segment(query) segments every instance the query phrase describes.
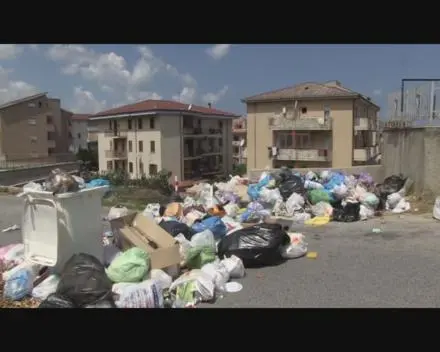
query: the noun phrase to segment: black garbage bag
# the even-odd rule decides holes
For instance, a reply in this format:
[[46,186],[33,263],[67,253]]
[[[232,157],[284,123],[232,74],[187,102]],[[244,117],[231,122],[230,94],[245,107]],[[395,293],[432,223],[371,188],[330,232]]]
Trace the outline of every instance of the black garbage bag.
[[73,302],[71,301],[67,298],[61,296],[55,293],[51,293],[45,300],[41,302],[38,308],[76,308]]
[[286,175],[284,179],[280,182],[279,186],[279,190],[282,197],[285,202],[293,193],[297,193],[303,195],[305,191],[304,187],[304,183],[302,179],[298,176],[294,175],[291,172],[290,175]]
[[117,307],[113,300],[104,300],[96,303],[91,304],[83,306],[83,308],[117,308]]
[[57,288],[57,294],[67,298],[74,303],[77,307],[81,308],[86,305],[95,304],[102,301],[112,300],[112,283],[106,274],[105,269],[98,259],[88,254],[81,253],[73,255],[65,265],[60,276],[60,281]]
[[195,233],[192,229],[185,224],[172,220],[168,220],[170,221],[164,221],[160,222],[159,226],[161,227],[172,236],[174,237],[181,233],[188,240],[192,239],[191,238]]
[[383,183],[376,186],[376,190],[375,194],[379,197],[379,204],[376,210],[381,210],[385,209],[385,205],[387,200],[387,197],[391,194],[400,191],[403,187],[406,181],[407,180],[400,175],[393,175],[386,178]]
[[333,221],[344,222],[355,222],[360,220],[360,203],[355,203],[347,202],[344,207],[343,205],[342,207],[341,202],[336,203],[338,204],[334,204],[333,213],[332,218],[333,216]]
[[227,257],[234,255],[241,258],[245,267],[260,266],[266,266],[275,265],[281,262],[282,258],[280,252],[281,247],[288,244],[290,239],[280,224],[268,224],[264,223],[238,230],[225,237],[222,238],[218,245],[218,254],[220,258]]

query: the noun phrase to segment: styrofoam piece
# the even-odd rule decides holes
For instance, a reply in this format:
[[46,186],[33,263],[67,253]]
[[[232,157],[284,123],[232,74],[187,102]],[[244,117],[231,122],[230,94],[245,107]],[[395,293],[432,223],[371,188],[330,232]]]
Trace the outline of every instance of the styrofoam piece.
[[225,288],[226,292],[231,293],[235,293],[240,292],[243,288],[243,287],[240,283],[236,282],[228,282],[225,284]]
[[86,253],[94,256],[103,262],[104,249],[102,244],[101,199],[108,190],[108,186],[93,188],[86,188],[76,192],[54,195],[50,192],[38,191],[25,192],[21,197],[25,199],[22,221],[22,234],[25,247],[25,258],[35,263],[47,266],[54,267],[55,272],[61,270],[65,263],[75,253]]

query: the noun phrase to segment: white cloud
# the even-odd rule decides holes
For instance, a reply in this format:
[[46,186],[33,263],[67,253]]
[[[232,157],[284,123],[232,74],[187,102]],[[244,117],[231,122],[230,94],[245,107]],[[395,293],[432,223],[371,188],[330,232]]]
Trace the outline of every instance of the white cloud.
[[210,103],[215,104],[224,97],[227,92],[229,88],[228,86],[225,86],[215,93],[207,93],[202,96],[202,101],[206,104]]
[[178,101],[184,103],[189,104],[194,102],[196,94],[196,92],[195,88],[188,87],[184,87],[181,92],[177,95],[172,96],[172,100]]
[[217,60],[219,60],[225,57],[229,52],[231,48],[231,44],[217,44],[211,47],[206,50],[206,53],[214,59]]
[[10,70],[7,70],[0,66],[0,103],[4,103],[10,101],[26,97],[38,93],[39,91],[37,88],[30,84],[23,81],[19,81],[10,80],[9,75],[14,71]]
[[378,96],[382,95],[382,89],[376,89],[373,91],[373,95]]
[[28,47],[31,47],[29,48],[35,51],[38,51],[39,49],[39,45],[37,44],[32,44]]
[[21,46],[14,44],[0,44],[0,60],[7,60],[16,58],[16,57],[22,53],[23,49]]
[[79,113],[96,113],[103,110],[107,107],[107,102],[104,100],[99,101],[93,94],[93,93],[87,90],[83,89],[83,87],[75,87],[73,92],[74,102],[74,107],[72,108],[72,112]]

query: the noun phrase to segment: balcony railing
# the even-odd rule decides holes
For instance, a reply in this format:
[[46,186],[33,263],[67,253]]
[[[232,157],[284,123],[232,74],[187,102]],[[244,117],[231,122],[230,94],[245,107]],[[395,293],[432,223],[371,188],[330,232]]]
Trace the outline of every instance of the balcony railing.
[[331,130],[332,127],[331,118],[318,117],[296,118],[289,118],[289,116],[275,115],[269,119],[269,128],[273,130]]
[[113,150],[108,150],[104,152],[106,153],[105,154],[106,158],[116,159],[120,159],[127,158],[127,151]]
[[326,149],[279,149],[276,159],[281,160],[288,160],[309,161],[330,161],[329,151]]
[[115,130],[107,130],[104,132],[105,136],[105,137],[122,138],[127,138],[127,131]]
[[184,127],[183,130],[184,135],[190,136],[197,135],[202,135],[200,136],[209,135],[221,135],[222,131],[221,129],[211,128],[196,128]]
[[354,121],[354,128],[356,131],[367,130],[375,130],[375,127],[372,119],[366,118],[360,117],[362,118],[355,118]]
[[378,145],[374,147],[358,148],[354,149],[354,153],[353,157],[354,161],[369,161],[369,160],[374,158],[380,153]]

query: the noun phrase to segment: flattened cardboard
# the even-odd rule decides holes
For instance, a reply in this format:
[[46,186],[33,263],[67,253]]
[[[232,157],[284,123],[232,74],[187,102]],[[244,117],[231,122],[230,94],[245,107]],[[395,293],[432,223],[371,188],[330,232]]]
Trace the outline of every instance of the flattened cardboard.
[[111,221],[112,230],[117,237],[117,244],[124,250],[136,246],[146,251],[150,256],[150,264],[152,269],[163,269],[171,266],[180,264],[181,260],[179,250],[179,244],[175,239],[152,220],[144,216],[140,213],[133,213]]

